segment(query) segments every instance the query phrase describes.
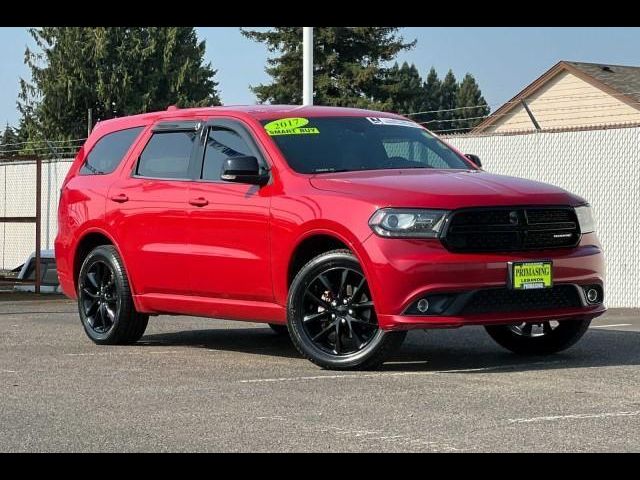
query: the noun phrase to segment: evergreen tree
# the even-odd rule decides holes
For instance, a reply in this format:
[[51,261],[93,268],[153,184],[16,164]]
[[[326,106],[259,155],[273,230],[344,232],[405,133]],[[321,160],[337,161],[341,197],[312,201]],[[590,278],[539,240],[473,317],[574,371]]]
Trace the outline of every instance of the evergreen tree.
[[[415,65],[404,62],[400,68],[396,62],[387,72],[385,78],[385,93],[387,97],[385,103],[392,112],[403,114],[407,114],[419,112],[425,109],[426,105],[425,91],[422,84],[422,79]],[[415,119],[419,116],[411,116]]]
[[[416,41],[405,43],[402,37],[397,34],[398,28],[394,27],[316,27],[314,31],[314,103],[321,105],[345,106],[384,109],[389,107],[385,97],[385,84],[386,70],[382,65],[393,60],[399,52],[413,47]],[[272,83],[251,87],[260,102],[267,102],[277,104],[301,104],[302,97],[302,27],[277,27],[265,32],[246,30],[241,30],[244,36],[267,45],[268,51],[278,55],[267,60],[266,72],[273,78]]]
[[[456,103],[457,107],[472,107],[462,109],[455,111],[459,119],[455,128],[460,129],[470,129],[481,122],[483,118],[476,117],[483,117],[489,114],[489,108],[473,76],[469,72],[465,76],[458,89]],[[464,133],[464,130],[459,131]]]
[[[444,78],[441,83],[439,99],[440,100],[439,107],[442,111],[438,113],[438,117],[439,121],[437,130],[448,130],[455,129],[456,122],[452,121],[458,117],[456,116],[458,85],[455,76],[452,70],[450,69]],[[450,132],[442,132],[446,134]]]
[[210,64],[204,64],[205,43],[198,40],[193,27],[46,27],[28,29],[40,51],[34,52],[26,49],[25,62],[31,70],[31,81],[21,79],[18,107],[22,115],[20,132],[30,140],[66,140],[86,137],[87,113],[91,107],[94,121],[149,111],[166,109],[171,103],[186,107],[216,105],[220,103],[214,79],[215,73]]
[[18,141],[19,143],[18,136],[15,130],[7,123],[5,128],[0,138],[0,159],[8,158],[17,156],[17,152],[15,151],[19,149]]
[[427,128],[431,130],[439,130],[439,125],[437,121],[438,115],[435,111],[440,110],[441,96],[441,82],[434,67],[431,67],[426,80],[423,84],[423,92],[422,96],[424,100],[423,108],[419,111],[430,112],[411,117],[415,120],[421,123]]

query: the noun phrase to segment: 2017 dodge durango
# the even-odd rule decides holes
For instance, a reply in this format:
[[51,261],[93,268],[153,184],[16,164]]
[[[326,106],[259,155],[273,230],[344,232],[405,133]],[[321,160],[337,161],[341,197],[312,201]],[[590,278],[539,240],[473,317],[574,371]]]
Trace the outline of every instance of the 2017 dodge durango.
[[99,122],[78,154],[63,184],[59,206],[59,229],[55,244],[59,277],[64,293],[78,302],[79,315],[86,334],[97,344],[130,344],[142,338],[150,315],[181,314],[269,323],[275,332],[289,335],[301,354],[321,367],[335,369],[374,368],[403,343],[407,330],[484,325],[491,338],[516,353],[549,354],[569,347],[583,335],[593,318],[604,313],[604,262],[590,207],[584,199],[548,184],[485,172],[476,156],[462,154],[417,123],[395,114],[344,108],[257,105],[251,106],[167,110]]

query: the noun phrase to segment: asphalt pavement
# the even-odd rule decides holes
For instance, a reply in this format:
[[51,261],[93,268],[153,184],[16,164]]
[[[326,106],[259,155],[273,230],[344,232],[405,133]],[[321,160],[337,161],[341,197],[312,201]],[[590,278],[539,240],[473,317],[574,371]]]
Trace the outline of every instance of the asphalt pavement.
[[0,451],[93,452],[129,451],[322,452],[461,452],[506,451],[577,452],[640,451],[640,310],[612,310],[595,321],[580,343],[562,353],[546,357],[518,357],[497,346],[480,327],[410,332],[402,349],[377,372],[335,372],[323,370],[300,357],[287,338],[276,336],[266,325],[177,316],[153,317],[141,342],[127,347],[95,346],[83,333],[74,303],[61,297],[0,294]]

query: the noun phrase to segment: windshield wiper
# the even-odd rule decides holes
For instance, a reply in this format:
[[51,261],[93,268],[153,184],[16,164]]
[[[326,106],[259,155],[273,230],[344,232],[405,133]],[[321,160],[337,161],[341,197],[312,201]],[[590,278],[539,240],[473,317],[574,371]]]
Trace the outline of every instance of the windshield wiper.
[[331,168],[320,168],[312,171],[312,173],[335,173],[342,172],[357,171],[355,170],[347,169],[345,168],[341,169]]

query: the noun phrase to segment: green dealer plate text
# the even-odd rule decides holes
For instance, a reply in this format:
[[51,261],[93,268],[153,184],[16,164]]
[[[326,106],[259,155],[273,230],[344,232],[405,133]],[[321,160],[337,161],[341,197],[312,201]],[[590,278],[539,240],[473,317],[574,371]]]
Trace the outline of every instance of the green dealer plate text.
[[552,270],[552,261],[527,261],[525,262],[509,262],[509,277],[510,287],[519,290],[530,289],[551,288],[553,285]]

